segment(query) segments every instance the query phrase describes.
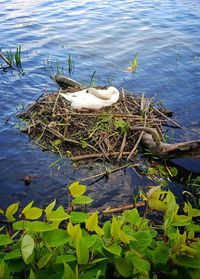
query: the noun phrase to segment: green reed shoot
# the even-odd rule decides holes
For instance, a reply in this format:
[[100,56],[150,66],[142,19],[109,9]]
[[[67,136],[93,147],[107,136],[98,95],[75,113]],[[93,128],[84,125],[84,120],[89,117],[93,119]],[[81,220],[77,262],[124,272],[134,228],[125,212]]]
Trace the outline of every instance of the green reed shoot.
[[72,59],[71,54],[69,54],[68,57],[68,72],[71,73],[72,73],[72,72],[74,68],[74,63]]
[[21,65],[21,46],[17,47],[15,54],[15,62],[17,67],[20,67]]
[[94,71],[90,79],[89,86],[90,87],[94,86],[94,82],[96,71]]
[[131,61],[130,62],[130,67],[129,65],[128,69],[130,72],[135,72],[138,66],[137,59],[138,55],[138,51],[135,55],[133,60]]
[[20,67],[21,65],[21,46],[19,46],[18,48],[17,46],[15,53],[10,50],[7,53],[6,57],[7,59],[10,63],[11,64],[13,65],[15,63],[17,67]]
[[7,53],[6,57],[11,64],[13,64],[14,60],[14,55],[10,49]]

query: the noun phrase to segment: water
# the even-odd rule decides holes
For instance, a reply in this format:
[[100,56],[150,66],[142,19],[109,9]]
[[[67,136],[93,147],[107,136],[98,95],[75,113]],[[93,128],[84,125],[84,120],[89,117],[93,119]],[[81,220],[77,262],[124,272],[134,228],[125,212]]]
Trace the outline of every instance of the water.
[[[176,130],[173,137],[173,141],[200,139],[200,4],[198,0],[165,0],[107,1],[93,0],[72,1],[56,0],[51,1],[41,0],[0,0],[0,34],[2,51],[15,50],[20,44],[22,48],[22,63],[24,72],[22,76],[17,71],[1,72],[0,79],[0,175],[1,199],[0,206],[4,207],[12,202],[19,200],[23,204],[33,199],[39,204],[44,204],[56,197],[60,203],[66,204],[66,185],[78,178],[88,175],[86,169],[75,170],[68,160],[63,160],[61,169],[57,166],[49,167],[59,157],[51,152],[42,152],[39,147],[30,142],[27,136],[20,133],[17,125],[18,121],[16,115],[17,111],[22,105],[26,106],[35,100],[46,90],[53,91],[59,89],[49,77],[56,72],[56,63],[67,72],[67,60],[70,52],[75,66],[71,77],[81,82],[89,82],[91,75],[96,71],[96,83],[100,85],[111,84],[136,92],[144,92],[148,96],[153,96],[159,101],[163,101],[167,107],[175,112],[174,118],[183,126],[182,130]],[[111,176],[108,182],[101,182],[89,187],[90,196],[98,196],[97,207],[111,203],[116,205],[120,202],[126,203],[133,191],[133,186],[139,186],[140,182],[135,183],[129,170],[126,174],[120,172]],[[126,70],[138,50],[138,60],[139,67],[133,75]],[[32,183],[29,187],[25,187],[22,178],[27,175],[35,176]],[[194,161],[196,165],[200,165],[199,161]]]

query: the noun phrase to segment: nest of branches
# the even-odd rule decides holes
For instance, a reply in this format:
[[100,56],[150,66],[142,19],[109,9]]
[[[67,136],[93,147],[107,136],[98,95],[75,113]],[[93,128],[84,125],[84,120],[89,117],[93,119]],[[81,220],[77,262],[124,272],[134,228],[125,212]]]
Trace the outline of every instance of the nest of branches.
[[142,136],[142,132],[136,129],[138,127],[147,127],[156,128],[162,139],[162,127],[167,120],[164,114],[159,110],[155,108],[152,99],[146,99],[143,95],[137,96],[123,90],[120,93],[120,97],[118,102],[112,106],[103,108],[99,110],[87,111],[83,111],[73,110],[65,100],[59,93],[73,92],[77,90],[73,88],[69,88],[52,94],[48,94],[39,98],[35,103],[19,116],[27,123],[26,131],[31,138],[45,150],[52,150],[59,153],[62,156],[69,156],[72,160],[95,159],[109,159],[122,160],[120,159],[131,160],[135,155]]

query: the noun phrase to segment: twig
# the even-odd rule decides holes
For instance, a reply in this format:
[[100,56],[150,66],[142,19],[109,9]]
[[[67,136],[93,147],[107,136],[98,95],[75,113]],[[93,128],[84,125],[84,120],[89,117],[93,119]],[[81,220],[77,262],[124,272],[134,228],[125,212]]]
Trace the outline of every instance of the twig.
[[126,101],[124,89],[122,87],[122,100],[124,107],[125,111],[129,114],[127,115],[130,115],[130,111],[128,109],[126,105],[126,102],[124,101]]
[[[147,115],[151,101],[150,99],[148,103],[145,108],[145,102],[144,95],[145,94],[142,94],[141,103],[141,112],[143,112],[144,110],[145,109],[144,123],[144,128],[146,125],[147,119]],[[140,134],[140,135],[136,143],[130,153],[127,158],[128,162],[131,159],[137,148],[143,136],[144,132],[143,130]]]
[[11,67],[13,68],[13,64],[8,60],[2,52],[0,52],[0,56],[4,61],[6,63]]
[[54,117],[54,114],[58,100],[60,95],[61,90],[61,88],[57,94],[54,105],[52,110],[52,114]]
[[108,171],[103,172],[95,175],[91,176],[81,179],[80,180],[80,181],[84,181],[94,179],[95,177],[95,179],[102,176],[108,175],[112,173],[114,173],[118,171],[126,168],[132,166],[130,167],[135,167],[140,165],[138,164],[133,164],[127,163],[129,164],[126,164],[120,167],[112,169]]
[[[70,157],[72,159],[70,160],[76,161],[89,159],[96,158],[101,158],[105,156],[103,153],[94,153],[92,154],[87,154],[78,156],[74,156]],[[119,155],[119,152],[113,152],[109,153],[106,153],[107,156],[115,157]],[[125,156],[129,155],[129,152],[123,152],[123,154],[121,155]]]
[[122,157],[124,149],[126,144],[127,136],[127,132],[125,132],[123,138],[122,143],[120,149],[120,153],[117,159],[120,160]]
[[126,210],[128,210],[139,207],[145,206],[145,202],[137,202],[136,204],[121,206],[123,207],[113,208],[109,208],[99,212],[102,214],[107,214],[118,213],[122,212]]
[[129,161],[132,157],[136,150],[142,138],[144,132],[142,131],[140,134],[138,139],[136,143],[133,148],[129,154],[127,158],[127,161]]
[[161,112],[157,109],[156,108],[152,108],[153,110],[157,112],[157,113],[161,115],[176,126],[176,127],[181,128],[181,126],[173,120],[171,119],[167,116]]

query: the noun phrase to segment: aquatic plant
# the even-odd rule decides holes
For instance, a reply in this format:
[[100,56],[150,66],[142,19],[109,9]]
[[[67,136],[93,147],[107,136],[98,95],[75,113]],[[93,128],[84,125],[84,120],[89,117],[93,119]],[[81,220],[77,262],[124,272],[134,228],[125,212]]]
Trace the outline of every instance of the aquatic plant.
[[2,58],[5,63],[10,67],[13,69],[18,70],[20,67],[21,69],[21,46],[20,46],[18,47],[17,47],[15,52],[11,51],[12,50],[7,51],[6,55],[3,54],[1,50],[0,52],[0,58]]
[[71,55],[69,52],[67,63],[68,61],[68,70],[69,74],[71,74],[74,68],[74,63],[72,59]]
[[17,47],[15,54],[15,62],[17,67],[20,67],[21,65],[21,46]]
[[135,72],[138,66],[137,59],[138,55],[138,51],[135,55],[133,60],[129,62],[131,63],[130,64],[128,68],[128,71],[133,72]]
[[[69,204],[67,212],[62,205],[56,208],[56,199],[44,208],[34,207],[32,201],[20,211],[18,202],[12,204],[4,211],[0,208],[0,213],[3,218],[1,222],[5,225],[1,228],[0,239],[0,278],[28,278],[32,279],[45,277],[54,278],[80,279],[111,278],[125,278],[151,279],[166,278],[198,278],[200,270],[200,244],[198,219],[200,215],[200,210],[192,208],[189,203],[185,203],[181,212],[174,196],[170,191],[166,192],[157,187],[153,187],[145,198],[147,205],[145,213],[142,217],[137,208],[126,210],[118,216],[113,215],[102,224],[100,220],[101,212],[85,212],[86,206],[92,202],[91,198],[85,195],[87,187],[75,181],[68,187],[69,195]],[[152,215],[156,216],[157,222],[149,219]],[[110,213],[106,209],[103,214]],[[79,211],[82,206],[84,211]]]
[[94,82],[96,71],[94,71],[90,79],[89,86],[90,87],[94,86]]
[[67,71],[71,76],[71,74],[74,69],[74,62],[70,53],[69,54],[67,60],[67,65],[60,62],[56,59],[56,61],[51,61],[49,55],[45,60],[44,58],[43,63],[44,65],[46,70],[50,70],[51,74],[52,72],[54,77],[55,75],[60,74],[64,75]]

